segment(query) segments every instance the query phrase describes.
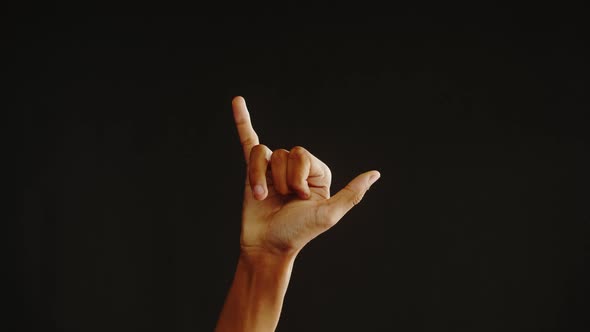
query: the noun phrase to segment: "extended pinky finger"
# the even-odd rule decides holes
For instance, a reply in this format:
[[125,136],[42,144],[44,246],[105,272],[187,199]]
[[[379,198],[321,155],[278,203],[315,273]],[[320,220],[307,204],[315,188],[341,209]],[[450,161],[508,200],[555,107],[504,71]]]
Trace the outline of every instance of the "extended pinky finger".
[[262,201],[267,196],[268,192],[266,176],[271,153],[271,150],[263,144],[260,144],[253,147],[250,153],[250,160],[248,166],[248,178],[250,187],[255,198]]

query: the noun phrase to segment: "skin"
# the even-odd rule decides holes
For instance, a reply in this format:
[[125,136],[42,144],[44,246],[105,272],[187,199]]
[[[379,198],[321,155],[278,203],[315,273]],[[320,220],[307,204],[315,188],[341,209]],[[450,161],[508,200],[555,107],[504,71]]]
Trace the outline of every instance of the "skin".
[[299,146],[272,151],[260,141],[252,125],[244,97],[238,96],[231,101],[235,123],[243,149],[246,166],[246,175],[240,240],[241,250],[234,278],[217,322],[216,332],[234,331],[275,331],[288,285],[294,261],[302,248],[310,241],[336,224],[345,214],[362,200],[365,193],[380,176],[380,172],[373,170],[360,174],[333,196],[330,195],[331,173],[329,167],[303,147]]

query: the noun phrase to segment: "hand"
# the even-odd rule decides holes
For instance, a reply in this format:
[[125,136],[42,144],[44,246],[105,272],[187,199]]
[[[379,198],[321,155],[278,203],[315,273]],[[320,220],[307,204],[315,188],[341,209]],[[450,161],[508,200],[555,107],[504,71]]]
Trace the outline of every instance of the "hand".
[[331,172],[327,165],[313,155],[303,147],[297,146],[289,150],[279,149],[272,151],[266,146],[259,143],[259,139],[252,125],[244,98],[237,96],[232,101],[233,114],[244,153],[247,169],[242,218],[241,247],[243,252],[258,252],[278,254],[296,255],[309,241],[333,226],[354,206],[360,202],[368,189],[380,176],[379,172],[371,171],[360,174],[334,196],[330,197]]

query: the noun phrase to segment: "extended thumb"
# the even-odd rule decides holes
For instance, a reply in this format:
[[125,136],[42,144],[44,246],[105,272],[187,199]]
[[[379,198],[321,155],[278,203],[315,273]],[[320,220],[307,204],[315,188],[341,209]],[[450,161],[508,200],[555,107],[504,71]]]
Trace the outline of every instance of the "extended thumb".
[[337,221],[343,217],[346,213],[361,201],[364,195],[371,185],[380,178],[380,172],[373,170],[361,174],[356,177],[342,189],[330,198],[328,203],[329,209],[330,219]]

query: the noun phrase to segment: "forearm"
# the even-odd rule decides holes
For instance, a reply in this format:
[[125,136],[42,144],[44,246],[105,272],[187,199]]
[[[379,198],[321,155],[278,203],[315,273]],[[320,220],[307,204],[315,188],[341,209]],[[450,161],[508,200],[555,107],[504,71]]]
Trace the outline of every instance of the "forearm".
[[215,332],[222,332],[229,331],[236,332],[245,331],[252,332],[275,331],[280,315],[284,298],[288,285],[294,261],[296,255],[279,255],[252,251],[240,254],[233,281],[220,314]]

